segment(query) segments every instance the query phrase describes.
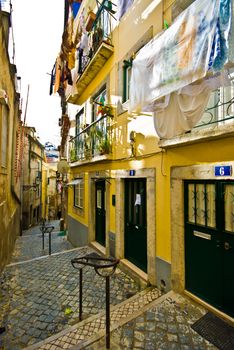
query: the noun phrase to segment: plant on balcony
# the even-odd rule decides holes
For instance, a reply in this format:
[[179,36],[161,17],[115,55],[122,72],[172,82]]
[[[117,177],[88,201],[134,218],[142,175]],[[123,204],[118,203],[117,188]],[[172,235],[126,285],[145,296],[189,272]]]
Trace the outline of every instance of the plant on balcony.
[[92,157],[92,153],[91,138],[90,136],[86,136],[84,144],[84,155],[85,159],[91,159]]
[[113,107],[108,105],[102,105],[100,104],[98,108],[98,113],[101,113],[102,116],[106,115],[112,117],[113,117]]
[[73,149],[70,149],[70,161],[72,162],[76,161],[77,157],[76,156],[76,152],[75,148],[71,148]]
[[110,152],[111,147],[110,142],[108,138],[104,138],[106,139],[102,139],[99,144],[98,147],[100,155],[107,154],[111,153]]

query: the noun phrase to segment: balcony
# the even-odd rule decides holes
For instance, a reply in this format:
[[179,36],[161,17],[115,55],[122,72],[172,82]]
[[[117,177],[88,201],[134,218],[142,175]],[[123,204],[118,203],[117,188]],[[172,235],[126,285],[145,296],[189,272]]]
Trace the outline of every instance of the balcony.
[[100,118],[84,128],[83,130],[70,140],[70,144],[69,151],[70,157],[69,162],[86,161],[90,161],[92,158],[100,156],[107,155],[111,153],[111,117],[106,114],[100,117]]
[[222,87],[212,92],[206,109],[201,120],[199,122],[192,130],[184,134],[170,139],[164,140],[159,141],[159,146],[165,148],[180,146],[185,144],[201,142],[202,141],[211,140],[217,138],[232,136],[234,135],[234,73],[231,73],[231,86],[227,87]]
[[78,76],[76,81],[77,91],[74,95],[71,95],[69,91],[70,90],[66,91],[67,102],[74,103],[74,104],[78,103],[78,100],[92,80],[95,78],[98,73],[103,67],[108,60],[112,55],[114,51],[111,34],[112,30],[111,21],[112,23],[111,15],[104,5],[106,1],[103,1],[97,12],[96,17],[88,34],[90,40],[92,37],[92,42],[89,49],[88,54],[84,54],[80,56],[79,61]]

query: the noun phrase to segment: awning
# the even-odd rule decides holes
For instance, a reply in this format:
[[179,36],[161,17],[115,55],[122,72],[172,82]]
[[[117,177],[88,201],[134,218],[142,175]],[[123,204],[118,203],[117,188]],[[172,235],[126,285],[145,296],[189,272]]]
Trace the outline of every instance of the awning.
[[83,183],[83,178],[78,178],[80,179],[75,179],[68,183],[67,186],[74,186],[81,183],[82,181]]

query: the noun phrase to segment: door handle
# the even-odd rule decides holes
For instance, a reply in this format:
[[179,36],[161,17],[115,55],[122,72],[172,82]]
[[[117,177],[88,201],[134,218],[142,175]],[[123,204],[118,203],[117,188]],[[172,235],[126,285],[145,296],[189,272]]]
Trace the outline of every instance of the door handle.
[[229,250],[232,249],[231,244],[230,246],[229,242],[224,242],[224,248],[225,250]]
[[139,229],[139,226],[135,225],[135,228],[138,229]]
[[219,248],[220,247],[220,243],[222,243],[218,240],[216,240],[216,247]]

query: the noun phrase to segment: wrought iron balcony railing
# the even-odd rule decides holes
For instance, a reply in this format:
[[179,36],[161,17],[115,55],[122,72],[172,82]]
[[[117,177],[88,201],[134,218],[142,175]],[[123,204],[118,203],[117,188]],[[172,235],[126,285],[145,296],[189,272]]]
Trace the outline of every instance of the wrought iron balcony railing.
[[111,34],[112,30],[111,25],[111,16],[112,18],[111,12],[108,11],[108,7],[105,5],[112,6],[107,4],[111,2],[104,0],[97,11],[96,18],[88,35],[90,43],[89,46],[89,51],[87,55],[83,54],[80,58],[81,61],[79,66],[78,77],[81,76],[88,65],[103,42],[107,44],[112,45],[112,38]]
[[96,156],[101,155],[107,154],[111,153],[111,117],[105,114],[95,121],[86,127],[74,137],[70,141],[70,148],[69,146],[70,154],[70,162],[80,161],[84,160],[88,160]]
[[206,128],[211,126],[224,125],[230,123],[234,123],[234,73],[231,76],[231,86],[227,87],[222,87],[219,89],[212,92],[207,108],[205,111],[203,116],[199,123],[193,129],[202,128]]

